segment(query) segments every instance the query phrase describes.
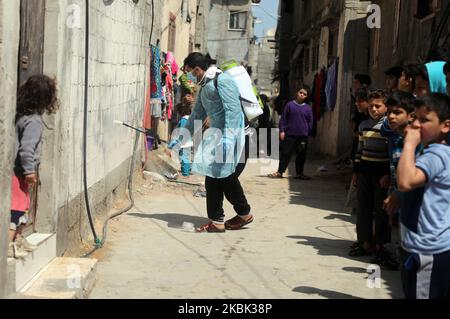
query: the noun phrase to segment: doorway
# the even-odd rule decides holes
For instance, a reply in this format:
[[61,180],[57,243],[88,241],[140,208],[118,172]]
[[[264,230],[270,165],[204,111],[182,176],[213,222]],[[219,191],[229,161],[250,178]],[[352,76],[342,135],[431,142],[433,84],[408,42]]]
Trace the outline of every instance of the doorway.
[[[18,77],[18,86],[24,83],[31,75],[43,73],[44,47],[45,13],[45,4],[46,0],[20,0],[20,31]],[[23,231],[23,235],[26,236],[34,232],[34,228],[37,212],[37,199],[39,184],[38,182],[30,191],[31,199],[29,214],[29,219],[28,223]]]

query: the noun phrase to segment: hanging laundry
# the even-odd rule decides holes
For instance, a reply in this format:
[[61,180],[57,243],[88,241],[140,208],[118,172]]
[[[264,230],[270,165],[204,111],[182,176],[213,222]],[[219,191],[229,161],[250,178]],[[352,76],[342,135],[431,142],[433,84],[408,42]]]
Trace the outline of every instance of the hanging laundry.
[[[149,129],[152,127],[151,124],[151,105],[150,107],[151,99],[151,89],[147,90],[146,91],[145,106],[144,113],[143,126],[145,129]],[[152,55],[151,50],[147,53],[150,63],[150,71],[147,78],[148,83],[148,87],[151,88],[152,79],[151,78],[151,67]]]
[[152,45],[151,48],[151,56],[152,54],[151,63],[151,83],[150,87],[151,95],[151,104],[161,104],[162,93],[161,78],[161,52],[159,47]]
[[312,136],[315,137],[317,132],[317,122],[320,121],[323,112],[322,112],[324,102],[326,105],[326,98],[324,90],[326,81],[325,70],[322,69],[319,73],[316,74],[314,79],[312,93],[311,91],[311,96],[313,108],[313,125]]
[[171,72],[173,76],[176,76],[179,71],[179,67],[172,52],[169,51],[167,54],[166,59],[166,64],[169,64]]
[[325,85],[326,101],[327,99],[326,105],[327,111],[333,111],[336,105],[337,99],[337,86],[338,64],[339,59],[335,59],[335,60],[328,71],[327,78],[326,87]]
[[167,114],[168,120],[172,120],[173,106],[173,77],[170,69],[170,65],[166,63],[165,70],[166,91],[167,110]]
[[324,67],[321,71],[322,82],[321,82],[320,101],[320,116],[321,118],[326,111],[327,105],[326,91],[327,75],[328,74],[326,69]]

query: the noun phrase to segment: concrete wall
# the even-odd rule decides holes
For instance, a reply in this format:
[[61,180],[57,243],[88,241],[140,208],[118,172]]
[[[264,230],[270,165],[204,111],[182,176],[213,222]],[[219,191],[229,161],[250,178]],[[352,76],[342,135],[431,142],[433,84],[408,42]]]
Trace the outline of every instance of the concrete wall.
[[[134,132],[124,127],[113,124],[113,120],[121,120],[137,126],[141,125],[143,116],[148,59],[147,47],[149,39],[151,13],[150,0],[141,1],[136,5],[130,0],[117,0],[106,6],[103,1],[90,1],[89,101],[88,108],[87,177],[91,208],[94,215],[98,218],[97,233],[101,236],[101,226],[106,212],[111,206],[113,191],[123,196],[128,174],[128,168],[132,154]],[[92,236],[89,229],[84,205],[82,170],[84,75],[85,54],[84,50],[85,14],[84,1],[47,0],[46,22],[44,72],[56,76],[59,86],[59,95],[61,102],[61,109],[55,117],[46,119],[52,130],[45,130],[41,171],[42,182],[37,219],[37,230],[43,232],[58,232],[58,253],[75,254],[80,243],[92,244]],[[70,10],[72,4],[79,4],[81,24],[75,27],[67,24],[76,12]]]
[[10,200],[11,176],[14,158],[14,146],[15,136],[14,121],[16,100],[17,80],[18,45],[13,45],[19,43],[20,9],[19,1],[0,0],[0,105],[0,149],[0,256],[0,298],[5,298],[7,290],[7,260],[8,234],[10,219]]
[[280,23],[277,27],[277,34],[279,42],[278,59],[278,70],[280,81],[280,95],[283,100],[292,98],[291,86],[295,79],[296,71],[292,68],[296,66],[290,63],[297,45],[297,41],[296,36],[299,35],[300,29],[300,22],[303,17],[302,10],[303,6],[301,1],[292,1],[293,7],[288,9],[287,0],[280,0]]
[[[211,5],[208,20],[208,48],[210,53],[213,58],[217,59],[219,64],[228,60],[233,59],[246,64],[249,62],[250,41],[253,36],[253,17],[252,19],[250,0],[211,0]],[[247,19],[247,29],[241,31],[229,30],[229,11],[246,11],[249,13]]]
[[[162,29],[161,40],[161,50],[166,53],[169,49],[169,45],[168,41],[169,37],[170,12],[176,16],[176,37],[174,54],[176,60],[180,67],[183,65],[183,61],[189,55],[189,39],[191,39],[193,45],[195,40],[196,18],[196,14],[197,0],[169,0],[164,2],[164,4],[161,16]],[[187,22],[186,19],[188,12],[191,18],[191,22]]]
[[[367,73],[368,69],[368,39],[369,31],[366,25],[366,9],[369,2],[351,1],[345,1],[344,6],[339,23],[337,44],[337,55],[339,59],[338,87],[337,104],[333,112],[326,112],[318,123],[317,135],[314,145],[315,149],[320,153],[326,154],[334,156],[339,156],[347,152],[351,149],[351,145],[353,133],[351,122],[351,105],[350,90],[352,83],[354,74],[359,73]],[[324,37],[328,38],[328,31],[322,32],[321,42],[325,42],[328,49],[328,42]],[[326,65],[325,54],[320,53],[319,65]]]
[[271,39],[275,39],[271,37],[263,39],[259,48],[259,49],[256,67],[255,66],[258,82],[257,86],[260,92],[269,96],[270,97],[274,92],[275,88],[272,82],[273,77],[273,73],[275,66],[275,50],[271,48],[275,45],[273,42],[267,42]]
[[[160,47],[163,52],[169,52],[169,27],[171,14],[176,17],[175,23],[176,27],[174,56],[180,68],[183,66],[184,60],[190,53],[190,38],[192,42],[192,50],[194,51],[195,47],[196,17],[197,0],[167,0],[169,1],[164,1],[161,7],[159,24],[160,28]],[[163,121],[161,120],[159,124],[158,133],[162,140],[167,140],[169,135],[169,124],[167,118]],[[188,11],[191,18],[191,22],[186,21]],[[178,75],[179,77],[181,74],[181,70]]]
[[208,32],[207,29],[207,25],[209,14],[210,4],[210,0],[197,0],[198,12],[197,11],[196,26],[194,46],[194,51],[197,51],[205,53],[208,52],[207,36]]

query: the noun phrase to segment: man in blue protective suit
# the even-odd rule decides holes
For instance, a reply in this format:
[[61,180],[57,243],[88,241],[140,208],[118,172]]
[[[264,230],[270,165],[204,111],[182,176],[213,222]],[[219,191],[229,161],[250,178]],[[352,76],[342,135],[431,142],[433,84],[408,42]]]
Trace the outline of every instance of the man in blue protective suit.
[[[207,210],[209,223],[197,228],[197,232],[222,233],[226,230],[237,230],[253,222],[253,216],[242,187],[239,181],[239,177],[245,167],[246,162],[245,149],[244,115],[241,105],[239,90],[233,78],[223,72],[215,66],[210,66],[210,60],[199,52],[191,53],[185,60],[184,64],[189,78],[201,87],[192,113],[184,129],[190,136],[194,136],[195,127],[194,123],[198,121],[203,122],[207,117],[209,121],[209,129],[204,132],[200,143],[194,143],[194,156],[192,171],[206,176],[205,184],[207,195]],[[233,206],[237,216],[225,222],[223,203],[224,195]]]

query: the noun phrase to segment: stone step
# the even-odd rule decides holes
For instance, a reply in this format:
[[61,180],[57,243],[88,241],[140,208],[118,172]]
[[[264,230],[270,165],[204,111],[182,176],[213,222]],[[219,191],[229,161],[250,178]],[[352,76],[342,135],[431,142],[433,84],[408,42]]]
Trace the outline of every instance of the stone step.
[[88,258],[72,258],[60,257],[55,259],[38,274],[29,284],[24,287],[17,297],[25,299],[84,299],[88,297],[95,283],[97,264],[97,260]]
[[11,295],[18,292],[31,280],[47,265],[56,257],[56,234],[46,234],[36,233],[27,237],[27,240],[32,244],[38,246],[36,250],[27,254],[23,259],[18,259],[8,258],[8,290]]
[[171,159],[166,155],[164,154],[156,153],[154,158],[157,162],[167,173],[174,174],[178,173],[178,169],[180,168],[180,165],[175,161]]

